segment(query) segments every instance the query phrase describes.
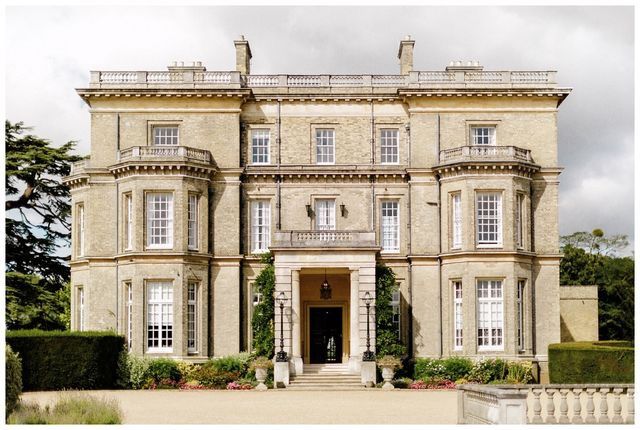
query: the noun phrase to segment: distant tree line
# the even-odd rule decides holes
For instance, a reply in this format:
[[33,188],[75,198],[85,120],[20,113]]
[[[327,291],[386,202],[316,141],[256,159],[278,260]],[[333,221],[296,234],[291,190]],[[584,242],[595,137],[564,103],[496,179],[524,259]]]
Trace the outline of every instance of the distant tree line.
[[596,229],[591,232],[577,232],[570,235],[561,237],[562,251],[564,255],[560,265],[560,285],[598,285],[599,336],[601,340],[633,340],[634,336],[634,258],[629,256],[622,257],[618,254],[629,245],[626,235],[616,235],[608,236],[600,229]]

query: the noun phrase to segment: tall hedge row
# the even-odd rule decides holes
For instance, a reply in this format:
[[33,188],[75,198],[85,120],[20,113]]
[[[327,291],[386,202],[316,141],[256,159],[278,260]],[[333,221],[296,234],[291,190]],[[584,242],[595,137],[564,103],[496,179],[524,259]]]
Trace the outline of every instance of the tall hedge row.
[[124,337],[111,332],[73,332],[30,330],[7,331],[6,341],[22,360],[22,374],[24,390],[98,389],[116,388],[118,357],[125,347]]
[[632,342],[624,341],[603,341],[601,342],[573,342],[553,344],[549,345],[549,366],[550,382],[555,384],[606,383],[634,383],[634,348]]

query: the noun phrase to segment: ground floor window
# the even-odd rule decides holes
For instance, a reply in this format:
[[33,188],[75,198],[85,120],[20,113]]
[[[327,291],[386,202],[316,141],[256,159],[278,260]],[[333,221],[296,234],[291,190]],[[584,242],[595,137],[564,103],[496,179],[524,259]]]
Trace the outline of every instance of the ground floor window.
[[133,324],[132,319],[133,297],[132,286],[131,282],[125,282],[126,306],[126,320],[127,334],[126,338],[128,351],[132,351],[132,342]]
[[197,322],[198,308],[198,284],[195,282],[189,282],[188,287],[187,296],[187,348],[189,353],[193,353],[197,352],[197,330],[198,326]]
[[478,317],[477,326],[478,335],[477,339],[478,343],[478,350],[503,350],[503,289],[501,280],[477,280]]
[[84,287],[77,287],[77,309],[78,307],[77,316],[77,329],[80,331],[84,331],[85,326],[84,315],[85,314],[84,309]]
[[151,281],[147,283],[147,347],[149,352],[172,352],[173,330],[173,286],[171,281]]
[[392,292],[392,299],[390,303],[392,307],[393,315],[393,320],[394,331],[395,331],[399,340],[401,337],[401,316],[400,299],[401,295],[400,291],[398,287]]
[[458,280],[459,281],[453,281],[454,313],[454,350],[461,350],[463,346],[463,320],[462,297],[462,282]]
[[524,350],[524,322],[525,318],[524,311],[524,300],[525,280],[518,280],[516,295],[517,315],[517,346],[519,351]]

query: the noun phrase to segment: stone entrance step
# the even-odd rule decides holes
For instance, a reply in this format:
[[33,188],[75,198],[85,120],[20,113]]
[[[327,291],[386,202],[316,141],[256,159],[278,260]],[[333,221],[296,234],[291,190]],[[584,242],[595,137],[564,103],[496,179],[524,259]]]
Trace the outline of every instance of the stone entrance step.
[[303,374],[291,377],[290,383],[287,389],[294,390],[307,390],[311,391],[316,390],[358,390],[365,389],[362,384],[360,374],[349,373],[348,364],[339,363],[337,364],[305,364]]

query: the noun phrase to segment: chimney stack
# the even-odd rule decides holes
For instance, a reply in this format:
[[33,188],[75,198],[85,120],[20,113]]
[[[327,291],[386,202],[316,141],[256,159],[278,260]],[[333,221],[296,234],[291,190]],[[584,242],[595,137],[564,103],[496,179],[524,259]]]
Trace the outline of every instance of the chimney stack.
[[236,71],[243,75],[250,75],[250,61],[252,57],[249,42],[245,40],[244,35],[241,35],[239,39],[234,41],[236,52]]
[[398,53],[398,57],[400,61],[400,75],[408,75],[413,69],[413,50],[415,42],[409,34],[405,39],[400,42]]

